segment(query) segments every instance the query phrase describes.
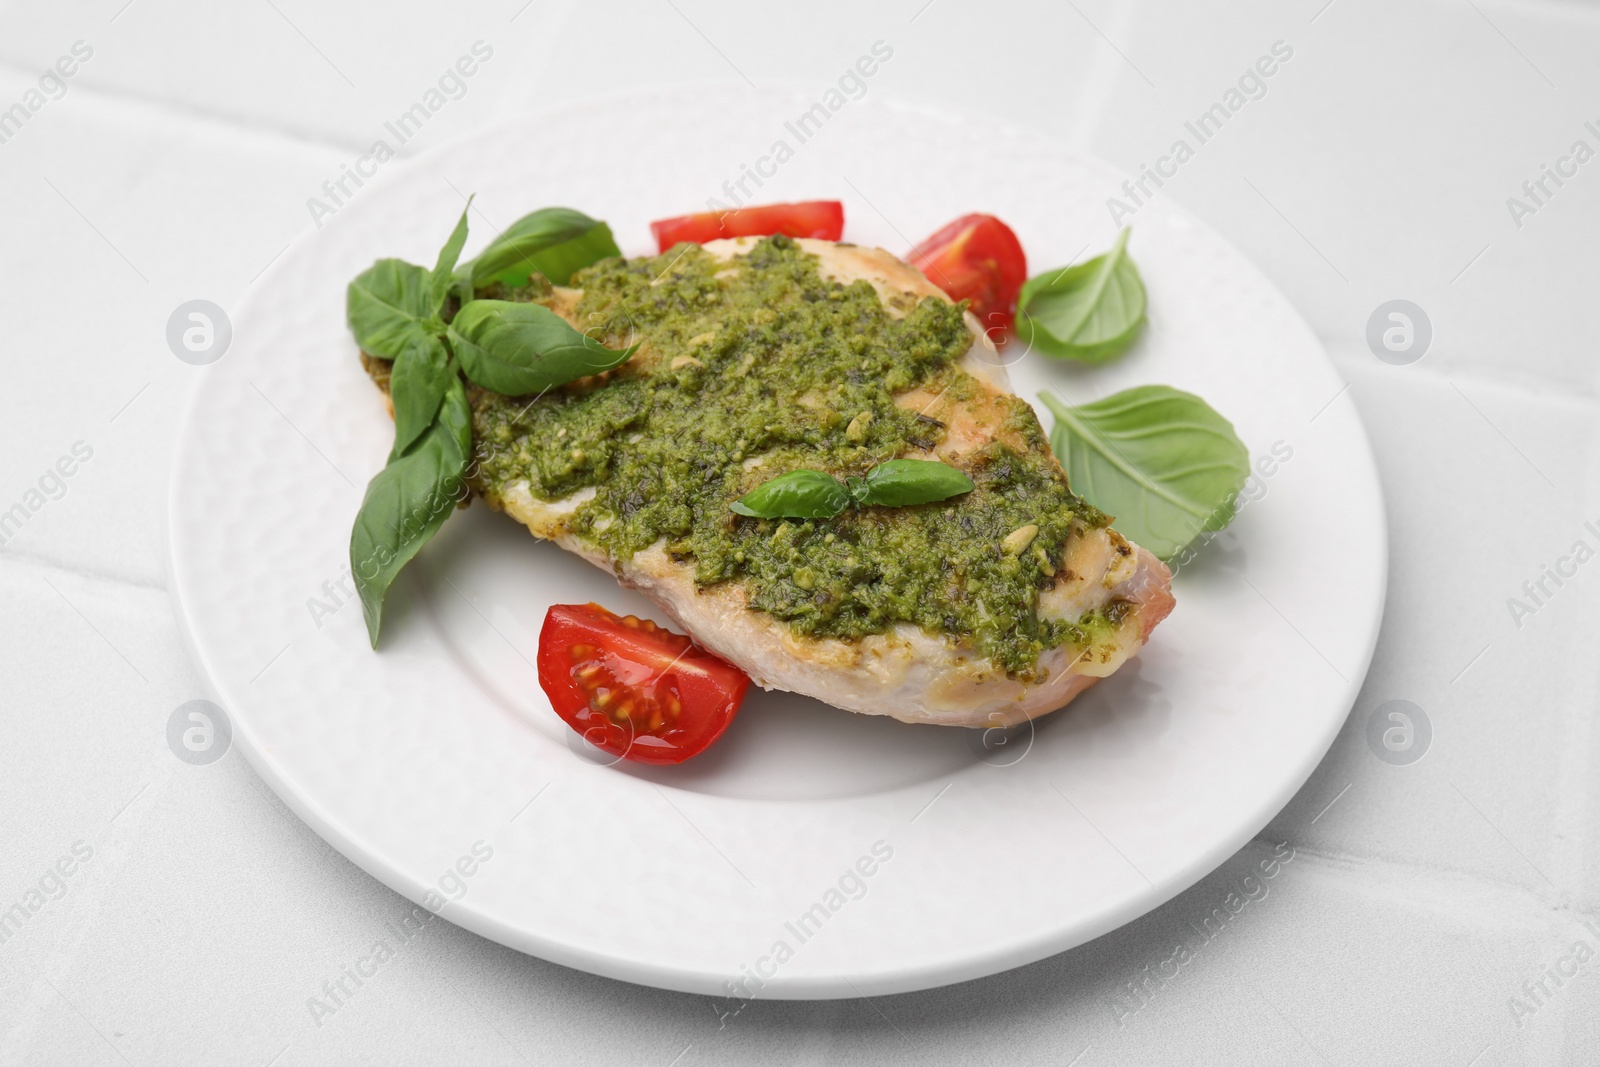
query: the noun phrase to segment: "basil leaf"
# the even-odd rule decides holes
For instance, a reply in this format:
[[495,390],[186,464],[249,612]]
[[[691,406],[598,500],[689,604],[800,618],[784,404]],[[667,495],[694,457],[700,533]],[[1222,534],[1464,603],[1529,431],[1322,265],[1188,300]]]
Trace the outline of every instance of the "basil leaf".
[[481,387],[509,396],[527,395],[619,366],[632,356],[638,345],[617,351],[576,330],[554,312],[538,304],[492,300],[475,300],[463,307],[448,328],[448,339],[468,378]]
[[440,314],[454,279],[455,268],[468,234],[468,215],[473,197],[468,196],[467,204],[455,228],[438,255],[435,267],[429,278],[430,315]]
[[1123,228],[1110,252],[1084,263],[1030,278],[1019,293],[1017,335],[1046,355],[1092,363],[1105,362],[1121,354],[1132,344],[1145,322],[1146,294],[1138,270],[1125,250],[1130,231]]
[[413,341],[429,336],[421,321],[434,313],[435,307],[430,300],[429,273],[420,267],[393,258],[379,260],[352,281],[347,288],[347,321],[362,351],[383,359],[396,359]]
[[448,353],[442,341],[435,337],[426,337],[411,344],[394,360],[390,380],[390,397],[394,407],[395,438],[390,460],[405,452],[408,447],[426,432],[433,423],[454,373],[450,367]]
[[731,510],[740,515],[761,518],[831,518],[841,513],[849,503],[850,497],[844,486],[828,474],[812,470],[801,469],[790,472],[765,482],[729,505]]
[[1250,473],[1249,452],[1228,421],[1198,396],[1162,385],[1144,385],[1074,408],[1048,393],[1039,394],[1056,419],[1050,440],[1074,491],[1102,511],[1115,516],[1119,532],[1168,561],[1205,531],[1221,530],[1232,520],[1238,495]]
[[471,452],[471,410],[459,377],[449,383],[437,418],[410,451],[392,460],[370,482],[354,524],[350,545],[351,567],[373,648],[377,646],[385,595],[399,572],[434,535],[452,512],[465,487],[463,477]]
[[838,515],[852,502],[864,505],[904,506],[941,501],[970,491],[975,487],[969,477],[958,469],[937,461],[901,459],[884,462],[870,469],[865,478],[850,476],[844,484],[824,473],[806,469],[792,471],[763,483],[729,506],[736,514],[764,518],[830,518]]
[[621,255],[608,226],[578,211],[566,208],[546,208],[524,216],[501,233],[468,267],[468,276],[474,289],[496,280],[512,288],[526,285],[531,274],[541,274],[555,285],[566,285],[573,273],[601,259]]
[[906,459],[896,459],[882,463],[869,470],[858,489],[852,485],[852,494],[859,503],[869,505],[906,506],[940,501],[974,490],[974,484],[964,472],[941,462]]

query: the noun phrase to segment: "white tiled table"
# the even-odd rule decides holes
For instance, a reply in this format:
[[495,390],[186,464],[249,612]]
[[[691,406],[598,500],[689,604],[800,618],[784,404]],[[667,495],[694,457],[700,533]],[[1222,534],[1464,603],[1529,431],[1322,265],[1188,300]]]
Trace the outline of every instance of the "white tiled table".
[[[0,1063],[691,1063],[1586,1064],[1600,1061],[1600,739],[1595,730],[1600,563],[1585,566],[1519,626],[1506,602],[1599,522],[1600,159],[1586,163],[1518,226],[1506,202],[1581,139],[1600,151],[1600,11],[1582,3],[1351,0],[1023,3],[809,3],[773,13],[707,0],[638,3],[314,4],[304,0],[98,0],[0,9],[0,109],[18,100],[78,40],[94,53],[0,150],[0,353],[0,511],[24,499],[61,457],[92,450],[0,552],[0,909],[20,900],[58,865],[74,873],[0,949]],[[204,768],[178,762],[163,739],[169,713],[205,690],[179,638],[164,583],[162,513],[177,424],[198,371],[174,359],[162,339],[170,310],[195,296],[230,305],[308,220],[305,200],[477,39],[496,50],[463,97],[438,113],[407,152],[539,104],[692,79],[822,86],[880,37],[897,49],[870,92],[1006,116],[1102,154],[1132,173],[1155,160],[1277,40],[1294,55],[1163,190],[1224,232],[1275,277],[1329,344],[1380,455],[1393,546],[1389,603],[1376,660],[1349,722],[1320,769],[1259,840],[1164,908],[1094,943],[1019,971],[947,989],[868,1001],[756,1004],[722,1026],[707,999],[628,986],[541,963],[436,921],[335,1016],[314,1023],[305,1003],[408,904],[357,870],[285,811],[236,752]],[[1408,367],[1380,364],[1363,340],[1371,310],[1397,296],[1425,307],[1436,332],[1428,357]],[[1435,731],[1427,757],[1407,767],[1381,763],[1366,744],[1367,715],[1397,697],[1425,708]],[[1165,983],[1162,963],[1276,845],[1295,859]]]

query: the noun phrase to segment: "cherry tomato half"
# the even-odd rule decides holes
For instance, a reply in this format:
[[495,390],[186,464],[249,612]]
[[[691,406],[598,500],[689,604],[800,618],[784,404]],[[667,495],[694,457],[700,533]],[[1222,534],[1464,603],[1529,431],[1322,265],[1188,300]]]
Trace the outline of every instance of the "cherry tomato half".
[[954,300],[971,300],[970,308],[991,338],[997,341],[1013,325],[1018,294],[1027,277],[1025,254],[1014,232],[1003,222],[990,214],[968,214],[950,223],[912,249],[906,259]]
[[549,609],[541,630],[537,658],[539,682],[560,717],[591,744],[613,755],[648,764],[677,764],[707,749],[732,722],[751,681],[742,671],[678,634],[632,615],[620,617],[595,603],[580,605],[554,605]]
[[740,208],[724,212],[708,212],[658,220],[650,224],[662,254],[680,242],[703,243],[722,238],[782,234],[792,237],[814,238],[836,241],[841,238],[844,224],[843,205],[838,201],[809,201],[793,203]]

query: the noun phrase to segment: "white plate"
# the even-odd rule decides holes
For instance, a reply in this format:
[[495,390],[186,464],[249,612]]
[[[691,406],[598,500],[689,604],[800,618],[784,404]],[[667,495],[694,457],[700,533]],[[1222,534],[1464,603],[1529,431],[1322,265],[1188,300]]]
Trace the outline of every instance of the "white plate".
[[[1255,835],[1307,779],[1347,714],[1374,647],[1385,586],[1385,525],[1372,456],[1354,409],[1316,338],[1282,295],[1237,251],[1161,197],[1137,211],[1132,247],[1150,292],[1151,328],[1129,356],[1101,370],[1071,369],[1028,354],[1011,371],[1022,396],[1047,385],[1078,401],[1149,381],[1195,390],[1233,420],[1255,457],[1284,456],[1233,525],[1176,578],[1177,608],[1138,660],[1072,706],[989,752],[974,733],[854,716],[793,695],[755,693],[718,747],[683,768],[602,767],[576,750],[540,692],[530,661],[548,604],[590,600],[646,614],[649,604],[480,505],[458,514],[391,593],[381,653],[369,649],[358,603],[333,606],[363,485],[383,464],[392,429],[343,322],[346,281],[380,255],[430,264],[469,192],[497,227],[540,205],[570,204],[611,222],[626,252],[649,252],[648,219],[699,208],[784,139],[795,151],[758,190],[762,201],[838,196],[846,202],[848,239],[899,250],[962,212],[993,211],[1015,226],[1036,272],[1108,246],[1115,234],[1106,206],[1122,176],[1032,134],[868,100],[849,102],[803,145],[786,124],[814,102],[802,96],[695,89],[556,109],[396,163],[282,256],[236,310],[232,350],[206,374],[183,432],[170,500],[173,587],[191,643],[255,768],[309,825],[376,878],[465,928],[549,960],[628,981],[717,995],[759,970],[761,997],[822,998],[907,991],[990,974],[1079,945],[1148,911],[1198,880]],[[469,255],[494,232],[475,212]]]

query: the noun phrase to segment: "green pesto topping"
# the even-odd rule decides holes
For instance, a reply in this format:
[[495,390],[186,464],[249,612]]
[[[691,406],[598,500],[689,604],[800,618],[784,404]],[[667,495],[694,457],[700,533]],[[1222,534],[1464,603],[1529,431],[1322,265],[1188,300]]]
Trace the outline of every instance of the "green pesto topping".
[[[897,457],[929,450],[944,439],[944,426],[894,404],[894,395],[915,387],[956,400],[980,396],[975,380],[953,366],[972,343],[959,307],[931,297],[911,305],[902,319],[891,318],[867,281],[843,285],[820,276],[816,259],[786,237],[764,238],[745,256],[721,262],[694,246],[682,245],[659,257],[602,261],[573,278],[583,292],[577,325],[615,345],[645,339],[640,356],[598,386],[575,384],[532,400],[474,391],[479,489],[493,496],[524,480],[535,499],[556,500],[592,486],[596,493],[570,519],[570,528],[621,561],[662,540],[672,557],[693,564],[698,586],[741,581],[752,607],[785,621],[799,634],[850,639],[885,631],[901,621],[968,639],[977,651],[1014,676],[1029,677],[1041,651],[1070,641],[1082,647],[1117,621],[1098,614],[1075,625],[1036,619],[1037,596],[1055,580],[1067,539],[1110,521],[1071,493],[1030,407],[1013,397],[1000,406],[1004,435],[1023,449],[997,442],[955,460],[976,484],[973,492],[941,503],[896,508],[864,507],[824,520],[765,520],[736,516],[728,504],[767,479],[803,467],[845,478]],[[559,296],[546,289],[492,295],[551,302]],[[1029,524],[1038,530],[1020,549],[1014,533]]]

